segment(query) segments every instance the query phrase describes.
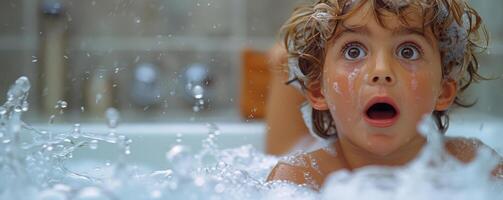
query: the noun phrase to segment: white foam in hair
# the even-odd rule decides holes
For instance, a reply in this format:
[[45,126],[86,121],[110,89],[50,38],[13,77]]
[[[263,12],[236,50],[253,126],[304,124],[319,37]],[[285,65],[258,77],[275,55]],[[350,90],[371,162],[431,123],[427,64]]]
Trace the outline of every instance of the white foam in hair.
[[439,38],[439,47],[445,51],[442,63],[445,67],[446,66],[454,62],[454,66],[449,74],[449,77],[458,80],[460,76],[464,62],[465,51],[467,47],[468,39],[468,33],[467,28],[469,28],[468,16],[465,13],[462,17],[462,25],[459,24],[454,20],[448,28],[444,30],[445,34],[443,38]]
[[333,31],[335,27],[334,21],[334,17],[331,11],[334,9],[327,4],[325,3],[320,3],[316,5],[315,5],[313,9],[314,11],[312,15],[311,14],[311,19],[313,19],[317,22],[318,26],[316,26],[318,32],[323,40],[321,44],[319,44],[323,47],[325,42],[327,41],[332,34]]

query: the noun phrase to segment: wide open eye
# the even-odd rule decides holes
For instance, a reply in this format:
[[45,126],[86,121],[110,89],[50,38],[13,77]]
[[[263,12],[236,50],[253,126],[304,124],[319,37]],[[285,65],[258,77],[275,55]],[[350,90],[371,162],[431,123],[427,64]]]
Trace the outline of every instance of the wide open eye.
[[346,46],[343,50],[344,57],[349,60],[355,60],[363,58],[367,55],[366,50],[358,43],[350,43],[346,45]]
[[416,60],[420,58],[421,56],[421,52],[417,46],[413,44],[407,43],[405,44],[400,46],[397,50],[396,54],[398,57],[403,58],[409,60]]

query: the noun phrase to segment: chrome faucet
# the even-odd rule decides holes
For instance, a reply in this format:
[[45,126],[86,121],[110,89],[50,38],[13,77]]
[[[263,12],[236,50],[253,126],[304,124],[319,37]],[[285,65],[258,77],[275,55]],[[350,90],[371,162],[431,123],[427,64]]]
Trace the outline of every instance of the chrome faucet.
[[184,84],[185,98],[187,101],[193,105],[193,111],[197,112],[203,109],[207,108],[208,100],[211,94],[209,91],[211,90],[211,85],[212,77],[210,74],[208,66],[200,63],[195,63],[188,66],[184,71],[182,79]]

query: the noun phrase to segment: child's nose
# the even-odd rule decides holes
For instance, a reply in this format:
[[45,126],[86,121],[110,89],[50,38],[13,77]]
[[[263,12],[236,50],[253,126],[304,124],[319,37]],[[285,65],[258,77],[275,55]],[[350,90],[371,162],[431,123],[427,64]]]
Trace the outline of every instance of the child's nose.
[[376,61],[373,69],[371,69],[368,80],[369,84],[374,85],[378,84],[381,85],[394,85],[396,80],[396,79],[392,70],[392,66],[393,64],[391,59],[388,59],[388,57],[384,55],[382,55],[375,59],[375,61]]

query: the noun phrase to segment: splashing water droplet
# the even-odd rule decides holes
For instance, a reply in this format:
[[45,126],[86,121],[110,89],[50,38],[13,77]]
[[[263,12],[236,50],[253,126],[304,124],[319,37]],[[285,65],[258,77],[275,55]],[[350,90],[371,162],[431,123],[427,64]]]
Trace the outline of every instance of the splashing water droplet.
[[116,128],[120,119],[120,114],[118,110],[112,107],[111,107],[107,109],[105,113],[107,120],[109,129],[110,128]]
[[168,162],[171,166],[172,170],[176,173],[184,175],[188,175],[193,168],[194,166],[194,160],[189,147],[183,145],[177,144],[172,147],[168,152],[166,152],[165,156]]
[[25,100],[22,104],[21,109],[24,113],[25,112],[29,110],[29,103],[26,101]]
[[130,148],[128,145],[125,149],[124,153],[127,155],[130,155],[131,153]]
[[0,107],[0,115],[5,115],[7,113],[7,109],[5,107],[1,106]]
[[68,105],[69,104],[65,101],[63,100],[59,100],[56,102],[56,106],[55,104],[54,108],[59,109],[66,109]]
[[72,133],[72,137],[76,139],[77,137],[78,139],[81,133],[81,125],[77,123],[78,124],[74,124]]
[[199,99],[203,98],[204,93],[204,89],[203,87],[199,85],[194,85],[196,86],[192,87],[192,94],[194,98]]
[[56,116],[53,114],[49,117],[49,122],[47,123],[52,124],[53,124]]
[[96,94],[96,95],[95,99],[96,97],[95,102],[97,105],[101,100],[103,97],[104,96],[100,93]]
[[98,147],[98,140],[91,140],[89,143],[89,148],[93,150],[96,150]]

